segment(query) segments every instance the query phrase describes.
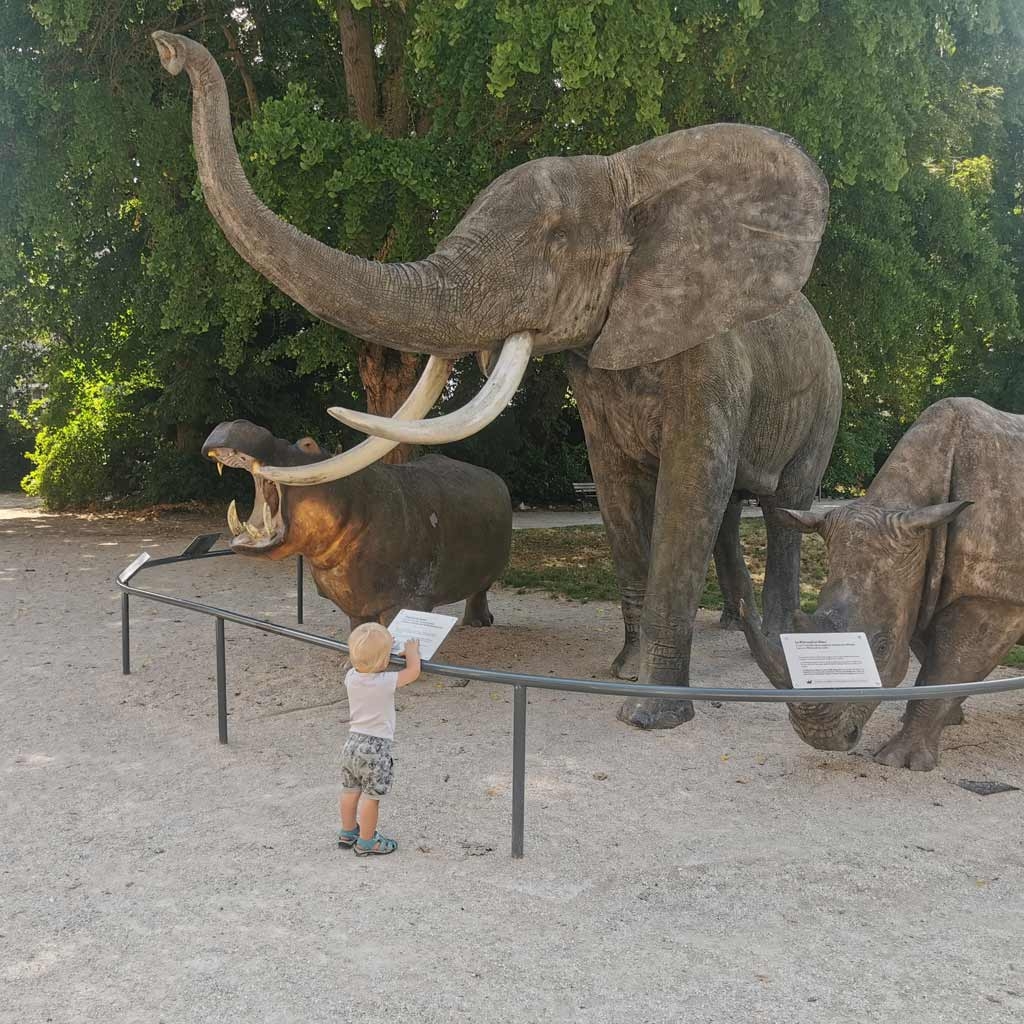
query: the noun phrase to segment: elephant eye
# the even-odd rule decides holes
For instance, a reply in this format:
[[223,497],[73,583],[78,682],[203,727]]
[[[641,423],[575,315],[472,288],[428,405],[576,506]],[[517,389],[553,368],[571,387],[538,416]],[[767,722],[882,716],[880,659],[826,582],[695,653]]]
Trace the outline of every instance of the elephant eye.
[[550,236],[552,242],[563,243],[568,240],[568,234],[565,229],[560,228],[553,230]]

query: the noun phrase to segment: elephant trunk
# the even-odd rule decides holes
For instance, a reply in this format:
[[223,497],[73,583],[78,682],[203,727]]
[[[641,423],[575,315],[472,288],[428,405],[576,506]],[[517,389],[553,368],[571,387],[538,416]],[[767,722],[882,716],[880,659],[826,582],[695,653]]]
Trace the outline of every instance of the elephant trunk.
[[776,636],[768,637],[762,632],[760,619],[755,609],[749,608],[745,601],[740,602],[740,621],[751,652],[759,667],[776,689],[793,689],[781,644]]
[[442,262],[429,259],[407,264],[387,264],[366,260],[332,248],[302,233],[269,210],[255,195],[241,167],[231,127],[228,96],[224,78],[215,60],[203,45],[182,36],[160,31],[152,33],[164,68],[172,74],[187,70],[193,91],[193,142],[206,204],[234,249],[255,269],[312,314],[365,340],[399,350],[453,357],[502,340],[463,315],[456,323],[451,311],[452,282],[447,281]]

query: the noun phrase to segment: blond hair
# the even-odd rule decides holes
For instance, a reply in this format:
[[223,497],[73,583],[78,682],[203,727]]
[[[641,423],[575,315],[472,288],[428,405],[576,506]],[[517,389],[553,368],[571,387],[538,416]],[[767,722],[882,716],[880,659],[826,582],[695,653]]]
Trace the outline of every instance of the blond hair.
[[368,673],[381,672],[388,666],[394,638],[384,626],[373,622],[361,624],[352,631],[348,639],[349,656],[353,666],[357,671]]

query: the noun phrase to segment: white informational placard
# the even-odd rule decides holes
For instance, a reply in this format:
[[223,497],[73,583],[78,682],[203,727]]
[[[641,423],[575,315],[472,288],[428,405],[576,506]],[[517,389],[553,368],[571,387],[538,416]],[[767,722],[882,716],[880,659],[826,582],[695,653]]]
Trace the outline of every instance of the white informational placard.
[[425,660],[431,659],[458,621],[456,617],[406,609],[401,609],[388,627],[395,640],[392,651],[396,655],[402,655],[406,640],[419,640],[420,655]]
[[781,635],[781,642],[794,688],[839,688],[878,687],[882,685],[865,633],[800,633]]

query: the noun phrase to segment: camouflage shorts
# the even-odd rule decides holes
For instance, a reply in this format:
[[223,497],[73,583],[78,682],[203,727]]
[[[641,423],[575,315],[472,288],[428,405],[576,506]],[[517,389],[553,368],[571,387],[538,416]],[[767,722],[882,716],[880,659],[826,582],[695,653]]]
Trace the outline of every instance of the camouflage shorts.
[[379,799],[390,791],[393,780],[392,740],[386,738],[351,732],[342,750],[342,787],[349,790],[358,789],[368,798]]

